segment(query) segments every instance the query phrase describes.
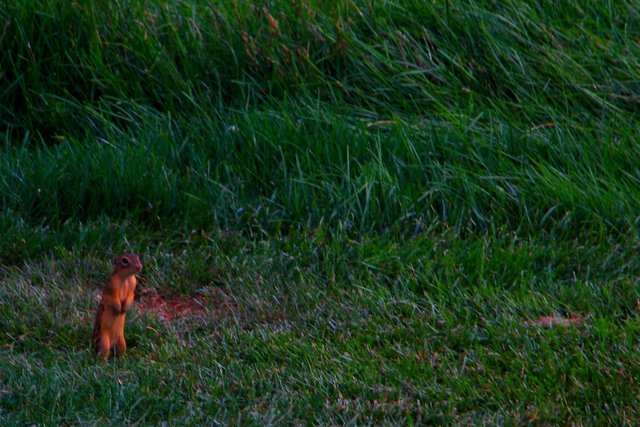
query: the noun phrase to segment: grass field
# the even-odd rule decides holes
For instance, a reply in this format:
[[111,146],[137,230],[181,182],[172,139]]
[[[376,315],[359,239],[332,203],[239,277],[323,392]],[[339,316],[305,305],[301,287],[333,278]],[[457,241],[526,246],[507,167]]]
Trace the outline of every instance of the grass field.
[[[111,2],[29,0],[0,3],[0,424],[256,424],[634,424],[638,420],[640,364],[640,144],[640,7],[633,1],[515,2],[476,0],[442,2],[323,0],[270,1],[130,0]],[[127,318],[128,354],[102,365],[89,348],[94,312],[112,255],[135,250],[144,262],[139,301]],[[197,306],[166,319],[144,303],[147,296],[197,302]]]

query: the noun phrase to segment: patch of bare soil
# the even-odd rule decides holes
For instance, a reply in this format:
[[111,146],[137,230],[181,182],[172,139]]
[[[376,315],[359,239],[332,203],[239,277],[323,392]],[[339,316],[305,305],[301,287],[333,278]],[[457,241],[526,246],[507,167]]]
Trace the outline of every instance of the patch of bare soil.
[[170,322],[180,318],[187,317],[196,318],[221,317],[233,315],[236,311],[236,304],[232,296],[228,294],[223,290],[218,288],[208,288],[206,294],[193,296],[179,295],[165,295],[150,290],[146,290],[142,292],[137,303],[138,311],[149,314],[155,315],[165,322]]
[[553,315],[549,316],[542,316],[535,320],[530,320],[525,323],[528,325],[534,325],[549,328],[556,326],[568,327],[573,326],[582,326],[584,323],[584,318],[580,314],[576,313],[571,313],[571,316],[567,318]]

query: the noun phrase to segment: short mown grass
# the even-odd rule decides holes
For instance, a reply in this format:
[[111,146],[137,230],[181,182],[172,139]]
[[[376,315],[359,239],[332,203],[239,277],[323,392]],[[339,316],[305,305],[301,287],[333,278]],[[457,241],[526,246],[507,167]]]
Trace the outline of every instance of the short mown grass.
[[[639,358],[639,192],[640,18],[634,2],[505,2],[478,0],[448,2],[266,1],[79,2],[49,0],[4,3],[0,12],[0,424],[305,424],[511,424],[515,423],[622,424],[637,420]],[[100,365],[88,346],[100,286],[109,274],[109,258],[122,251],[140,252],[145,268],[139,285],[142,292],[189,296],[218,293],[234,303],[222,310],[214,298],[204,308],[206,316],[183,316],[169,322],[136,307],[127,320],[128,354]],[[542,316],[580,319],[577,326],[544,328],[536,321]]]

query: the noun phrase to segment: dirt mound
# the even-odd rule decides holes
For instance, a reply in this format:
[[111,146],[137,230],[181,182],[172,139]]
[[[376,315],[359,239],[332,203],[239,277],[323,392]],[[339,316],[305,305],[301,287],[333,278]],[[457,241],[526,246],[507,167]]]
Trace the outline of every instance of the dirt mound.
[[207,290],[206,294],[194,296],[180,295],[165,295],[147,290],[142,293],[138,301],[138,311],[156,315],[163,321],[168,322],[185,317],[199,318],[212,317],[217,317],[231,315],[235,312],[236,305],[232,297],[219,288],[212,288]]

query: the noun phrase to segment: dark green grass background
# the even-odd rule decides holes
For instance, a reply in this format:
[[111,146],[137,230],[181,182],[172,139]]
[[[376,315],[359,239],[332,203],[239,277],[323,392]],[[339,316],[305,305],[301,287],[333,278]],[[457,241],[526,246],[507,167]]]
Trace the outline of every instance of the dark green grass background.
[[[519,423],[626,423],[637,419],[638,338],[640,181],[640,7],[633,1],[280,1],[27,1],[0,1],[0,420],[2,424],[207,423]],[[232,302],[226,311],[211,302],[205,319],[182,318],[168,325],[149,313],[133,310],[128,321],[129,355],[102,367],[87,348],[96,296],[112,255],[129,250],[141,253],[145,267],[140,288],[165,294],[196,295],[215,292]],[[526,323],[543,315],[572,316],[584,319],[582,327],[542,329]]]

